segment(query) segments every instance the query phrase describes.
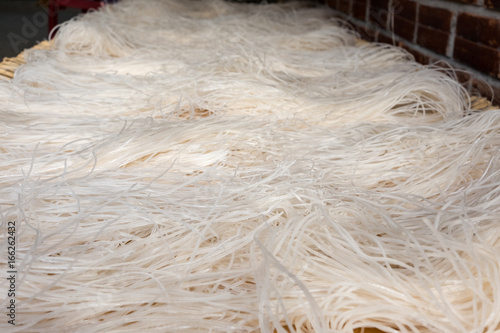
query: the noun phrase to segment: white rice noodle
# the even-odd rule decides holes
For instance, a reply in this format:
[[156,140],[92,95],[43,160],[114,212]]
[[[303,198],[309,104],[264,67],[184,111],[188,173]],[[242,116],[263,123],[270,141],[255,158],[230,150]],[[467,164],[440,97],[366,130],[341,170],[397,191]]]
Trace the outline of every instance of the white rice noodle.
[[[0,81],[0,206],[2,239],[7,240],[7,221],[16,221],[17,314],[15,327],[4,317],[0,323],[1,332],[199,332],[351,332],[365,327],[388,332],[497,332],[500,328],[500,110],[472,111],[467,93],[457,82],[451,70],[417,64],[406,51],[391,46],[357,42],[357,35],[332,18],[329,9],[296,3],[261,5],[238,4],[219,1],[124,0],[61,25],[52,50],[33,51],[11,81]],[[0,267],[7,272],[7,241],[2,241]],[[8,290],[8,280],[2,279],[0,290]]]

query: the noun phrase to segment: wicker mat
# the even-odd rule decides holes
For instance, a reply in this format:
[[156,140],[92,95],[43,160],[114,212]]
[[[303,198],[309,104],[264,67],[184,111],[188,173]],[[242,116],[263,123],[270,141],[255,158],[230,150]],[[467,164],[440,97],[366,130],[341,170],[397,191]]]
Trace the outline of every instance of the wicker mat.
[[16,69],[25,63],[25,59],[24,56],[27,51],[33,49],[49,49],[53,43],[50,41],[43,41],[30,49],[25,50],[15,57],[11,58],[4,58],[0,65],[0,79],[11,79],[14,75]]

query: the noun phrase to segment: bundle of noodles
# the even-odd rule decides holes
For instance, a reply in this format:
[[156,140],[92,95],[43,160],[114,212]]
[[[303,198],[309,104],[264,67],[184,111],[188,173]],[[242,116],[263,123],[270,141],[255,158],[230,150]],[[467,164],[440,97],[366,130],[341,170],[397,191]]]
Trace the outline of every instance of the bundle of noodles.
[[[16,222],[16,326],[9,324],[6,317],[0,322],[2,332],[182,332],[350,332],[373,328],[386,332],[492,332],[500,330],[500,110],[472,111],[467,94],[449,73],[417,64],[402,49],[357,41],[356,35],[331,18],[329,10],[300,4],[246,5],[216,1],[123,1],[63,24],[51,50],[31,51],[26,65],[18,70],[13,80],[0,82],[0,198],[3,240],[7,239],[8,222]],[[1,269],[7,272],[7,242],[2,240]],[[2,291],[8,289],[8,279],[1,280]]]

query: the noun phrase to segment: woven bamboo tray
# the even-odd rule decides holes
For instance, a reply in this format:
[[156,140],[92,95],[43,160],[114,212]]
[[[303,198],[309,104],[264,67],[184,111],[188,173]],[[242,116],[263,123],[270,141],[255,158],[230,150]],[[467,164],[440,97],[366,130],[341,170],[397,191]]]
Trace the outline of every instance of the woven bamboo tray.
[[43,41],[32,48],[25,50],[15,57],[11,58],[4,58],[0,65],[0,79],[9,79],[13,78],[16,69],[25,63],[25,59],[24,56],[27,51],[33,49],[49,49],[52,45],[52,41]]

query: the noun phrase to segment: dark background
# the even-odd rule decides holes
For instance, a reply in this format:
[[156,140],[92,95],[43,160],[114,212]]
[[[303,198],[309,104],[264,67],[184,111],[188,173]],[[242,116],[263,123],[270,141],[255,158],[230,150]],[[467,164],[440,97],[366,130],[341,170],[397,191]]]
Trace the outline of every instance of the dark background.
[[[0,0],[0,62],[5,57],[13,57],[17,55],[26,48],[32,47],[41,41],[48,39],[48,21],[47,8],[43,1],[31,0]],[[80,14],[80,10],[72,8],[68,8],[59,12],[59,24],[67,20]]]

